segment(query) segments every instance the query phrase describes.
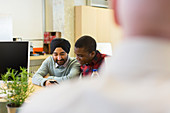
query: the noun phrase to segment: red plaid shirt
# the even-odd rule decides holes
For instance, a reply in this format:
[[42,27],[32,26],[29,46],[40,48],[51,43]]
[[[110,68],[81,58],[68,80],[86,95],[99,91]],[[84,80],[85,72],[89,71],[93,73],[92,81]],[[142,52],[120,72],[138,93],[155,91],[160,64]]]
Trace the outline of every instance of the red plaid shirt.
[[85,64],[81,66],[82,75],[84,76],[91,75],[91,74],[93,70],[94,69],[98,69],[98,71],[101,65],[104,60],[104,58],[108,55],[104,54],[101,54],[97,49],[96,54],[91,63],[89,64]]

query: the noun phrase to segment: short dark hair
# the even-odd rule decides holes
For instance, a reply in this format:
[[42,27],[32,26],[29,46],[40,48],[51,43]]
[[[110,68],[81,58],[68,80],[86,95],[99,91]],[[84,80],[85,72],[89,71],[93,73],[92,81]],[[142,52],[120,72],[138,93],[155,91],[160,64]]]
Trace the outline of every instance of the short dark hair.
[[85,35],[81,37],[76,41],[75,46],[77,48],[83,48],[86,49],[90,54],[92,51],[96,51],[96,42],[91,36]]

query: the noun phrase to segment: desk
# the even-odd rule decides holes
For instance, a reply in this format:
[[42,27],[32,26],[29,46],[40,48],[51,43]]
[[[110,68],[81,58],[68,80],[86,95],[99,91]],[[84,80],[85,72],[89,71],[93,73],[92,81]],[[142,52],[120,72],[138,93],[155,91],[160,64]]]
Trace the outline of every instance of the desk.
[[51,56],[49,53],[48,55],[44,55],[36,56],[30,56],[30,66],[36,66],[41,65],[41,64],[47,57]]

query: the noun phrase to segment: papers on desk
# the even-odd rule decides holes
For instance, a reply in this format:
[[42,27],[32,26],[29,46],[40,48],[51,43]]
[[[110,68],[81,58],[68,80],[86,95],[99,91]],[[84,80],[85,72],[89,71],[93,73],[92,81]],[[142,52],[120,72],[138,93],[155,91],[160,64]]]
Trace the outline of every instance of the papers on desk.
[[[8,95],[6,94],[0,94],[0,97],[1,98],[6,97]],[[0,87],[2,87],[3,82],[4,81],[0,80]],[[1,90],[0,88],[0,93],[3,91]]]
[[[7,96],[7,94],[1,94],[0,93],[0,98],[3,98]],[[1,89],[0,92],[1,93]]]

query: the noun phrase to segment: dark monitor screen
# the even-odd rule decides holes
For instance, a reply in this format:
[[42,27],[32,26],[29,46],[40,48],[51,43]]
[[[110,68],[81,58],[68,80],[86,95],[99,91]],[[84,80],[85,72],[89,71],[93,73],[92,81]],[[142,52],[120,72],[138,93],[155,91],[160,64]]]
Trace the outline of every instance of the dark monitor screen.
[[22,42],[0,42],[0,78],[1,80],[1,75],[6,73],[7,72],[7,68],[15,69],[19,74],[20,70],[20,66],[25,68],[28,69],[28,60],[29,54],[28,49],[29,51],[29,46],[28,42],[24,42],[26,41]]

